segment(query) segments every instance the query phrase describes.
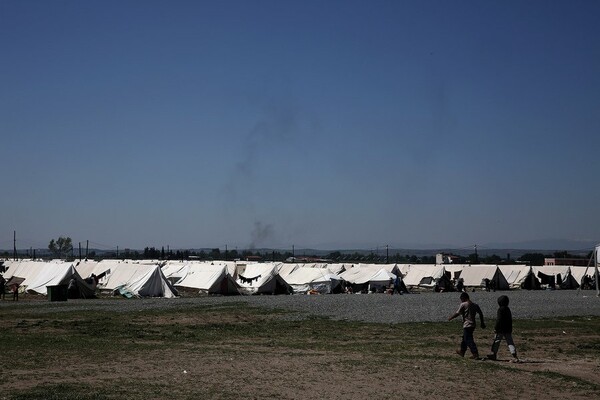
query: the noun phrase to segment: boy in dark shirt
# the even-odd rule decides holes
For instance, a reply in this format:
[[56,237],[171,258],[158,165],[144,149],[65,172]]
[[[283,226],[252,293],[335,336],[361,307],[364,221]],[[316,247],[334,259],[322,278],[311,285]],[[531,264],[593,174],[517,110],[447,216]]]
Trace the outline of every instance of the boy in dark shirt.
[[497,313],[497,317],[494,332],[495,330],[495,335],[491,349],[492,353],[487,356],[489,359],[496,360],[500,344],[503,338],[506,340],[509,350],[513,357],[513,362],[519,362],[516,350],[512,336],[512,314],[510,308],[508,307],[509,299],[507,296],[503,295],[498,298],[499,307]]

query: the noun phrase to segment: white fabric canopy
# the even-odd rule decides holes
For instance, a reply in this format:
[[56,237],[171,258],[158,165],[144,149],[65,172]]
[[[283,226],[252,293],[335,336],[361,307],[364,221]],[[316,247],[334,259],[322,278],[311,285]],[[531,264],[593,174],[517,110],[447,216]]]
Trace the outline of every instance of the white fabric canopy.
[[228,272],[228,266],[221,264],[195,263],[187,265],[187,274],[174,285],[180,288],[187,288],[196,289],[200,292],[212,294],[234,294],[239,293],[238,285]]
[[139,277],[135,280],[117,288],[123,293],[128,292],[139,297],[157,297],[172,298],[177,296],[177,292],[164,275],[159,265],[155,265],[145,274]]

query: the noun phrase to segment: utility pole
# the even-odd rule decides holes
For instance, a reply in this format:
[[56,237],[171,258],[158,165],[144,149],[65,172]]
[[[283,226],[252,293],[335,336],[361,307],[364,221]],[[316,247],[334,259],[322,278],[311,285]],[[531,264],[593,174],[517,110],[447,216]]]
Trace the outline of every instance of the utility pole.
[[88,250],[89,244],[89,240],[86,240],[86,247],[85,258],[87,262],[88,256]]
[[477,264],[479,263],[478,256],[477,246],[475,243],[474,247],[475,253],[475,263]]
[[597,297],[600,297],[600,290],[599,275],[598,266],[600,263],[598,259],[600,254],[600,244],[595,248],[594,252],[595,260],[595,279],[596,285]]
[[79,254],[79,259],[81,262],[82,258],[82,255],[81,242],[78,242]]
[[14,231],[13,240],[13,257],[15,261],[17,260],[17,256],[16,241],[16,231]]

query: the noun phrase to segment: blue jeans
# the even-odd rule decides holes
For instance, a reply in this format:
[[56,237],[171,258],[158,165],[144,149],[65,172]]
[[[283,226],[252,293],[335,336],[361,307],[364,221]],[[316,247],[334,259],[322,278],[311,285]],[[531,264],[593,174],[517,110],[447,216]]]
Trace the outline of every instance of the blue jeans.
[[472,354],[478,354],[478,350],[474,340],[473,334],[475,329],[476,328],[473,327],[469,328],[463,328],[463,335],[461,343],[461,351],[464,355],[468,347]]

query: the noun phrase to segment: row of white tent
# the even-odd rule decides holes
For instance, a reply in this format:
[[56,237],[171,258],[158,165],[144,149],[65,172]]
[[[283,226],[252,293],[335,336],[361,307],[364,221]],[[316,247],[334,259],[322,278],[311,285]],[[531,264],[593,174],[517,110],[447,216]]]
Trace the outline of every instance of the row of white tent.
[[[520,265],[388,264],[363,264],[317,263],[307,264],[285,263],[252,263],[228,261],[201,262],[197,261],[160,261],[104,260],[99,262],[88,260],[69,262],[58,261],[6,260],[4,276],[8,281],[18,279],[21,291],[46,295],[49,287],[76,283],[82,298],[92,296],[95,290],[109,291],[131,297],[176,297],[179,291],[189,291],[211,294],[246,294],[339,293],[350,287],[354,293],[380,291],[391,286],[398,275],[407,288],[444,291],[454,290],[456,282],[461,281],[465,288],[482,288],[487,285],[497,290],[520,289],[538,289],[550,286],[563,289],[577,289],[585,276],[594,276],[594,267],[556,266],[533,267]],[[97,283],[87,278],[93,275],[100,278]]]

